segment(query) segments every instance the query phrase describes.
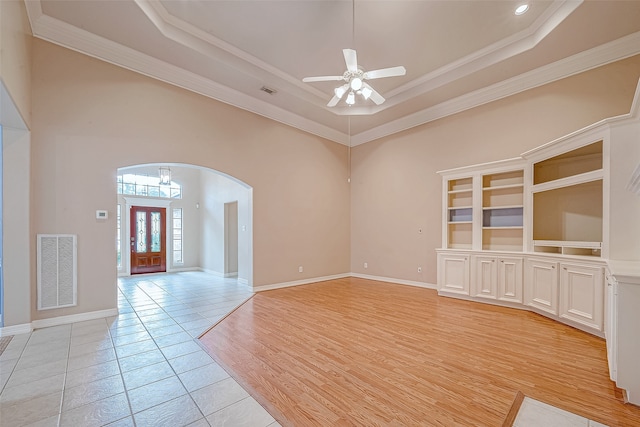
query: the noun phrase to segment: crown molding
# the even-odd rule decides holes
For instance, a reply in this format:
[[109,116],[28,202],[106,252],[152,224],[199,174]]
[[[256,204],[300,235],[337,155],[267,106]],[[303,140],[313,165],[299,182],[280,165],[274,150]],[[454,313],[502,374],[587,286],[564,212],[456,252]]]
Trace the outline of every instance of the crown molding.
[[346,145],[348,144],[348,136],[344,133],[253,97],[186,70],[101,37],[43,14],[39,6],[39,2],[26,2],[27,4],[38,3],[37,8],[31,9],[29,16],[31,21],[33,35],[39,38],[115,65],[182,88],[273,120],[305,131],[312,134]]
[[[359,106],[357,113],[351,108],[323,107],[328,111],[338,115],[372,115],[483,69],[534,47],[574,11],[582,4],[583,0],[556,0],[527,28],[521,31],[418,78],[385,94],[386,101],[382,105],[370,106]],[[200,29],[169,13],[158,0],[133,0],[163,36],[180,44],[212,58],[219,59],[232,66],[239,72],[246,71],[247,65],[256,67],[320,99],[325,103],[327,94],[276,68],[240,49]]]
[[[640,32],[635,33],[484,88],[477,90],[352,136],[289,111],[220,84],[214,81],[116,43],[43,14],[39,0],[25,2],[27,12],[34,36],[118,66],[182,88],[341,144],[355,146],[384,137],[504,98],[576,74],[635,55],[640,53]],[[559,2],[556,8],[538,19],[540,25],[531,25],[537,29],[526,36],[527,41],[506,40],[511,50],[516,46],[522,50],[522,42],[532,47],[571,12],[577,2]],[[371,109],[359,108],[332,109],[337,115],[370,115]],[[483,67],[472,58],[466,58],[465,64],[452,64],[451,74],[456,70],[461,74],[466,66]],[[478,57],[493,61],[501,50],[495,46],[488,52],[481,52]],[[438,84],[436,75],[433,82],[424,81],[423,85]],[[390,106],[402,96],[396,95],[392,101],[388,100]],[[151,4],[152,2],[138,0],[138,3]]]
[[415,80],[397,88],[387,93],[388,101],[383,104],[387,108],[401,103],[414,97],[431,91],[460,79],[531,49],[537,45],[563,21],[584,2],[580,1],[556,1],[527,28],[519,32],[439,68]]
[[402,118],[379,126],[352,136],[351,141],[353,147],[458,113],[531,89],[632,56],[640,53],[640,31],[555,62],[512,78],[472,92],[444,102]]

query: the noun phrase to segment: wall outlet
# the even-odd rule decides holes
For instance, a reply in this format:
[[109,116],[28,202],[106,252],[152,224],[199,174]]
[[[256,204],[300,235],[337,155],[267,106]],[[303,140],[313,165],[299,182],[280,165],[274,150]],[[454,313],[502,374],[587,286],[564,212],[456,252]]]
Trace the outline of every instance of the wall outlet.
[[422,272],[422,268],[420,267],[419,266],[417,270],[419,274],[420,273]]
[[299,266],[298,270],[300,274],[301,273],[303,272],[303,266]]
[[364,268],[367,269],[368,267],[368,263],[366,262],[364,262]]

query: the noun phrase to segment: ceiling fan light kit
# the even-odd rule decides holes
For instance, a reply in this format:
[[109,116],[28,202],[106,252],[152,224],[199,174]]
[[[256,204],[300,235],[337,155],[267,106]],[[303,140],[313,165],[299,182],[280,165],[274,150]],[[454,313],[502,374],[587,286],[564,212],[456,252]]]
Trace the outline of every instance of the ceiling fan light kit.
[[356,50],[350,49],[343,49],[343,53],[347,69],[342,76],[327,76],[307,77],[303,78],[303,82],[342,81],[346,83],[334,89],[334,96],[327,105],[329,107],[335,107],[348,91],[348,93],[345,103],[350,106],[355,104],[355,95],[358,94],[365,100],[371,99],[374,103],[378,105],[382,104],[385,100],[378,92],[364,81],[387,77],[402,76],[406,74],[406,69],[402,66],[381,69],[365,72],[358,66]]

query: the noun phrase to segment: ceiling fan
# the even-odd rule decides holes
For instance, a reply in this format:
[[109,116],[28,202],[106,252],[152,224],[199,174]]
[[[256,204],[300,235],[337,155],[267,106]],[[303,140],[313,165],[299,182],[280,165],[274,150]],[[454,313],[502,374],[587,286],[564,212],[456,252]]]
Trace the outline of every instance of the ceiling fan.
[[382,96],[364,81],[387,77],[401,76],[406,74],[406,70],[403,66],[399,66],[375,70],[366,72],[358,67],[356,51],[352,49],[343,49],[343,52],[347,69],[342,76],[327,76],[309,77],[303,78],[302,82],[337,81],[343,81],[346,83],[334,90],[334,95],[327,105],[329,107],[335,107],[347,92],[346,104],[350,106],[355,103],[355,95],[359,94],[365,99],[370,99],[378,105],[382,104],[386,100]]

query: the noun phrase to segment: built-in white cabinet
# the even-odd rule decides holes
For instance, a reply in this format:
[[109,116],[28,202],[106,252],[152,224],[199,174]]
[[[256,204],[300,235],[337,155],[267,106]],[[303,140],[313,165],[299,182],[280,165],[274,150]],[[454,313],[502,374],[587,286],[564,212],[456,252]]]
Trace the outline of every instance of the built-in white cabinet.
[[462,295],[469,295],[470,291],[470,287],[469,254],[443,254],[438,256],[438,281],[441,290],[450,293]]
[[436,250],[438,259],[438,293],[442,295],[529,310],[605,338],[611,379],[625,391],[628,402],[640,404],[640,245],[640,84],[637,89],[630,114],[607,119],[528,151],[517,158],[441,171],[443,190],[442,247]]
[[526,267],[525,304],[538,312],[542,311],[553,316],[558,316],[574,326],[581,326],[587,330],[598,333],[603,331],[604,321],[604,287],[603,268],[599,263],[577,262],[569,262],[565,260],[549,258],[532,257],[527,259]]
[[513,303],[523,303],[523,257],[504,257],[504,256],[497,259],[498,267],[498,300]]
[[625,400],[636,405],[640,405],[640,340],[638,330],[640,307],[640,262],[618,261],[610,261],[610,270],[607,274],[607,293],[605,332],[610,376],[617,386],[625,391]]
[[523,259],[520,257],[516,257],[489,255],[472,255],[472,262],[471,295],[475,297],[517,303],[522,303],[523,287]]
[[525,305],[552,315],[558,315],[558,262],[554,260],[535,258],[528,258],[526,261],[525,284]]
[[603,331],[604,323],[604,275],[602,266],[588,265],[564,262],[560,263],[559,308],[559,317],[580,324],[597,331]]
[[607,355],[610,378],[613,382],[617,380],[617,316],[618,312],[617,307],[617,282],[607,268],[605,275],[606,282],[605,303],[605,335],[607,346]]

